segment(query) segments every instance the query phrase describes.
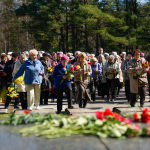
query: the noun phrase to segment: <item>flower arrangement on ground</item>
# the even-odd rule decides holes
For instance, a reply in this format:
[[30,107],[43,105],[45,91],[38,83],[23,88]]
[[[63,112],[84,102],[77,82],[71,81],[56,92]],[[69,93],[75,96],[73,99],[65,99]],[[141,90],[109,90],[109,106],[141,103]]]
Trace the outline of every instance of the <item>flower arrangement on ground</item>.
[[92,135],[96,135],[100,137],[101,138],[111,137],[112,138],[135,137],[140,136],[150,137],[150,128],[146,127],[141,129],[140,128],[137,123],[136,125],[134,122],[139,122],[146,123],[150,122],[150,115],[148,109],[144,109],[141,115],[140,115],[136,113],[132,115],[126,116],[128,115],[123,115],[110,111],[110,109],[106,109],[104,112],[98,111],[97,111],[95,116],[74,116],[58,115],[56,116],[51,114],[47,114],[43,115],[38,113],[37,114],[31,113],[28,111],[24,111],[24,115],[15,115],[14,113],[10,114],[8,120],[0,122],[2,123],[0,124],[7,124],[16,125],[14,126],[21,124],[33,124],[33,126],[20,129],[17,131],[20,133],[24,136],[31,135],[29,134],[34,134],[37,136],[43,136],[47,138],[56,138],[64,136],[69,136],[79,134]]

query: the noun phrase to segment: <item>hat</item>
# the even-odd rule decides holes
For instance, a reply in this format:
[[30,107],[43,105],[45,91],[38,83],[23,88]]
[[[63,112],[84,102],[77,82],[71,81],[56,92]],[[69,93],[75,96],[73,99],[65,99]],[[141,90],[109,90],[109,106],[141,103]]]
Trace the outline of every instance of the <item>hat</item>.
[[143,53],[141,53],[141,57],[144,57],[146,55]]
[[8,52],[8,55],[12,55],[13,52]]
[[59,56],[61,56],[64,54],[62,52],[58,52],[57,54],[57,58]]
[[67,60],[68,62],[69,58],[65,55],[61,57],[61,61]]
[[50,54],[46,52],[44,53],[43,54],[43,58],[45,56],[49,56]]
[[104,53],[104,57],[105,57],[110,55],[108,53]]

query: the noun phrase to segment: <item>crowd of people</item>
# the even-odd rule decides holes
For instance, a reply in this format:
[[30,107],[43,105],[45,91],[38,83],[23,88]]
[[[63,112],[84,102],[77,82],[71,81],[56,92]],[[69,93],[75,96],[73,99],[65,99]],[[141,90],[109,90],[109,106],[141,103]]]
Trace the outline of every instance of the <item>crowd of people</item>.
[[[22,83],[17,83],[17,92],[19,93],[19,97],[12,98],[15,99],[14,107],[19,109],[18,105],[21,103],[22,109],[29,109],[31,112],[35,105],[36,109],[40,109],[40,105],[48,105],[48,101],[49,97],[52,101],[57,98],[57,114],[61,113],[62,109],[63,93],[66,92],[66,97],[68,101],[68,108],[73,109],[73,102],[78,103],[79,108],[85,108],[88,101],[95,101],[97,94],[103,99],[107,102],[111,102],[115,101],[119,94],[121,88],[125,85],[125,93],[127,101],[130,103],[131,107],[135,107],[134,106],[140,96],[140,106],[143,107],[144,105],[147,86],[148,87],[150,96],[150,82],[149,65],[150,59],[149,55],[147,56],[138,49],[136,49],[132,52],[123,52],[119,55],[114,51],[110,53],[104,53],[102,48],[100,48],[97,55],[76,51],[75,54],[69,53],[63,54],[63,52],[57,52],[49,53],[42,51],[38,51],[34,49],[20,53],[12,52],[7,53],[9,54],[2,53],[0,60],[0,86],[1,92],[4,88],[8,89],[12,83],[14,81],[21,76],[23,76],[24,82]],[[7,97],[5,103],[5,108],[9,108],[8,107],[12,99],[8,94],[7,96],[7,89],[6,92]]]

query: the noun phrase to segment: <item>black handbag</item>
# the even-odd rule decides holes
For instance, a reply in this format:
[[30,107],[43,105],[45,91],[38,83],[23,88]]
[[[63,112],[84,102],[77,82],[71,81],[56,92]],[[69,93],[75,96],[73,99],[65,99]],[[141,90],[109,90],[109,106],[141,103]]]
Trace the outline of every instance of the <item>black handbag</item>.
[[51,83],[48,79],[44,78],[43,78],[41,86],[41,89],[42,91],[51,89]]

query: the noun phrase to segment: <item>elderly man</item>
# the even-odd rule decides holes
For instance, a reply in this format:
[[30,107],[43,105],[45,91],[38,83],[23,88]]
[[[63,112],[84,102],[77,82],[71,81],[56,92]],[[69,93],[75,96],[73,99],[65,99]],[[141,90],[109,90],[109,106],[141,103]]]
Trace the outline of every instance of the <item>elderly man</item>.
[[32,110],[35,102],[36,109],[40,109],[39,104],[40,100],[41,86],[42,80],[42,76],[44,73],[44,68],[42,64],[37,58],[38,53],[37,50],[33,49],[34,50],[30,50],[29,55],[29,59],[24,62],[18,71],[15,75],[13,79],[14,80],[23,75],[25,71],[25,75],[24,80],[27,92],[27,96],[28,110]]

